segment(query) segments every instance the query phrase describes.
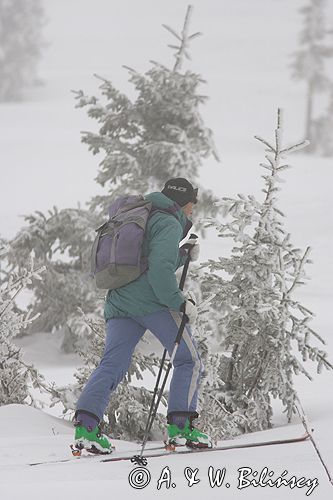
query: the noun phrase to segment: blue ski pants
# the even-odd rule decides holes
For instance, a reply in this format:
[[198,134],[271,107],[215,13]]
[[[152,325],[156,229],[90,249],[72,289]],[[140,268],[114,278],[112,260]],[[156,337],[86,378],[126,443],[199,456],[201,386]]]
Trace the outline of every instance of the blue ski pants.
[[[170,310],[161,310],[148,315],[142,316],[114,318],[109,319],[107,323],[106,341],[104,353],[99,365],[90,376],[77,402],[77,410],[83,410],[95,415],[101,420],[109,401],[110,395],[116,388],[125,375],[129,367],[134,349],[146,330],[150,330],[171,355],[182,317],[181,313]],[[202,371],[202,364],[189,326],[187,323],[173,363],[173,372],[170,386],[168,404],[168,413],[175,412],[195,412],[197,407],[198,389]]]

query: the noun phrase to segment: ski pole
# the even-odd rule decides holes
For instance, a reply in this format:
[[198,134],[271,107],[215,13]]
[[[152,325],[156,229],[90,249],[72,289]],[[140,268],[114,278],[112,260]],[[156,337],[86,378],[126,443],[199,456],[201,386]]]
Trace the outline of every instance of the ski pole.
[[143,449],[145,447],[151,427],[151,426],[150,422],[152,417],[155,401],[159,386],[160,381],[167,352],[166,348],[163,353],[159,370],[155,385],[149,412],[143,439]]
[[[184,312],[182,319],[175,341],[174,348],[170,358],[164,379],[155,404],[155,400],[159,389],[159,385],[167,353],[167,349],[164,350],[155,386],[150,408],[146,426],[141,450],[140,455],[134,456],[132,460],[134,462],[141,465],[145,465],[145,460],[142,456],[148,439],[149,433],[153,424],[164,390],[170,370],[171,370],[173,362],[187,321],[185,313]],[[189,253],[185,262],[179,285],[179,289],[183,291],[186,278],[189,266],[190,259],[190,250],[192,245],[188,243],[183,246],[183,248],[187,248]],[[198,236],[192,233],[189,239],[196,239]]]
[[[158,409],[158,404],[154,415],[153,409],[155,403],[155,399],[157,392],[164,364],[167,353],[167,349],[165,349],[163,354],[159,372],[156,384],[153,397],[148,419],[145,434],[145,440],[147,443],[149,433],[151,428]],[[187,275],[190,259],[190,250],[192,245],[188,243],[183,246],[183,247],[188,249],[189,253],[185,262],[179,285],[179,289],[183,292],[186,277]],[[184,325],[181,324],[175,342],[176,343],[179,337],[178,344],[179,344],[186,322],[186,317],[187,316],[183,315]],[[198,236],[192,233],[190,236],[190,239],[196,239]],[[159,405],[162,396],[162,394],[158,402]],[[163,388],[164,388],[166,382],[165,380]],[[181,332],[180,337],[179,334],[180,330]]]
[[[151,405],[147,421],[147,423],[144,435],[144,441],[148,439],[148,435],[152,425],[152,422],[150,425],[150,420],[151,420],[156,396],[158,389],[160,380],[162,373],[163,368],[167,353],[167,349],[164,349],[159,371],[155,386]],[[186,277],[187,275],[190,259],[190,254],[189,254],[184,265],[183,271],[181,277],[179,285],[179,289],[183,291]],[[193,232],[190,236],[190,239],[198,238]],[[189,249],[193,246],[190,244],[185,244],[184,247]]]
[[298,404],[294,404],[300,419],[309,437],[311,442],[315,449],[317,455],[326,473],[331,486],[333,486],[333,479],[329,469],[322,456],[315,440],[313,436],[313,429],[310,430],[310,426],[307,420],[307,418],[299,397],[296,394],[296,397]]

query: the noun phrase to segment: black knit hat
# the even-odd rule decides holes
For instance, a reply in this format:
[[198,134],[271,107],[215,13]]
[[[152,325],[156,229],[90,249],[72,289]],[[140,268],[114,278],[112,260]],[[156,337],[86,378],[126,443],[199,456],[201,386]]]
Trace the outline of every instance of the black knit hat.
[[197,203],[198,188],[194,188],[191,183],[184,178],[174,178],[167,181],[162,191],[162,193],[172,200],[178,203],[181,207],[185,206],[188,202]]

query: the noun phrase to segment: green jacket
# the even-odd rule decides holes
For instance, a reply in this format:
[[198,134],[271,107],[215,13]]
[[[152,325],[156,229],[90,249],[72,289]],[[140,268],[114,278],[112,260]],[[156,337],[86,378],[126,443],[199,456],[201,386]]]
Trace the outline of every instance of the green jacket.
[[187,234],[192,224],[177,204],[160,192],[156,192],[145,196],[145,199],[152,202],[154,208],[164,208],[176,207],[174,214],[159,212],[152,215],[148,220],[142,251],[143,256],[148,256],[148,270],[133,282],[114,290],[109,290],[106,299],[104,312],[105,320],[115,317],[122,317],[146,315],[160,310],[167,309],[179,310],[185,299],[178,287],[175,271],[186,262],[186,253],[179,250],[179,243]]

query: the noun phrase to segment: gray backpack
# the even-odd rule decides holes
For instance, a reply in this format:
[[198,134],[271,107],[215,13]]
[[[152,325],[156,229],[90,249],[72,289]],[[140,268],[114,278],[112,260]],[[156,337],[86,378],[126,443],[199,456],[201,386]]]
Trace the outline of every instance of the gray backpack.
[[121,287],[135,280],[148,269],[148,258],[142,256],[142,247],[148,218],[157,211],[166,212],[172,214],[177,210],[174,206],[169,209],[152,209],[152,204],[144,199],[142,195],[128,195],[117,198],[109,207],[109,220],[96,229],[97,235],[94,241],[91,254],[91,274],[95,279],[97,289],[111,290]]

